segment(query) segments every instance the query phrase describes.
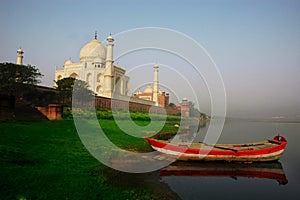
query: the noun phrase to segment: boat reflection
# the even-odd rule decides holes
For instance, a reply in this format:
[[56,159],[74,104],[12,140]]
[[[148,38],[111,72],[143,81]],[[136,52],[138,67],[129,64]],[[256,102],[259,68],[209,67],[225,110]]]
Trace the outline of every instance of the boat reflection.
[[160,177],[171,176],[184,176],[215,177],[229,177],[233,178],[237,180],[238,177],[261,178],[277,180],[280,185],[284,185],[288,183],[288,181],[285,175],[284,171],[280,162],[256,163],[249,164],[237,163],[212,162],[211,162],[176,162],[160,170]]

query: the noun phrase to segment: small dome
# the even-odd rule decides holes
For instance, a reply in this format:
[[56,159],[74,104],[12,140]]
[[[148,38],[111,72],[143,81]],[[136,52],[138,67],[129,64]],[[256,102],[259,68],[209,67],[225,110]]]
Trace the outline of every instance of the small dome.
[[69,65],[73,64],[72,60],[66,60],[64,64],[65,65]]
[[80,61],[85,61],[83,60],[92,61],[96,58],[99,58],[105,60],[106,58],[106,48],[96,39],[94,39],[88,43],[84,46],[82,48],[80,52]]
[[138,94],[142,94],[142,93],[140,89],[136,92],[137,96]]
[[146,89],[145,88],[144,93],[153,93],[153,89],[151,85],[148,85]]

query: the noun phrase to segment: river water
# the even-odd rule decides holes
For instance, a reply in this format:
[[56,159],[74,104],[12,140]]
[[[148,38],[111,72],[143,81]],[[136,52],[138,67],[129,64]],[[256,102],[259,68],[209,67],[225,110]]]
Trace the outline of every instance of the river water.
[[[180,164],[180,172],[165,173],[168,168],[162,169],[160,174],[162,182],[166,183],[179,197],[185,200],[202,199],[273,199],[299,199],[300,191],[300,123],[290,122],[271,122],[257,121],[235,120],[227,120],[221,135],[219,139],[218,143],[240,143],[253,142],[272,138],[279,133],[287,139],[288,143],[284,153],[279,162],[267,166],[263,164],[259,165],[252,165],[234,166],[224,163],[216,165],[197,163],[192,163]],[[201,129],[198,139],[202,138],[201,134],[206,132],[207,126]],[[188,133],[194,136],[193,130]],[[193,168],[193,173],[188,169]]]

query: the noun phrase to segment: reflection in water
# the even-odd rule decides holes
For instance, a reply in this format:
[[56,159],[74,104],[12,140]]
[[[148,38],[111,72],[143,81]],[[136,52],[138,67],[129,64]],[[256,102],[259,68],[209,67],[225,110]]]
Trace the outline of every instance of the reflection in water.
[[[204,120],[200,120],[198,125],[196,125],[193,123],[190,125],[180,126],[180,127],[176,135],[173,139],[173,142],[185,142],[189,143],[192,142],[196,142],[203,141],[206,134],[209,122],[210,121]],[[166,140],[166,138],[156,138],[159,139]],[[169,137],[168,139],[170,139]]]
[[197,126],[192,125],[188,126],[181,126],[176,136],[174,137],[175,141],[180,142],[185,142],[189,143],[194,141],[196,137],[197,139],[202,132],[203,132],[201,128],[204,128],[206,125],[207,124],[202,122],[202,124]]
[[238,181],[238,177],[261,178],[277,180],[280,185],[284,185],[288,183],[288,181],[283,170],[282,166],[280,162],[262,163],[254,163],[250,164],[236,163],[214,162],[176,162],[171,165],[160,170],[160,177],[171,176],[204,177],[230,177]]
[[185,126],[185,127],[181,129],[181,130],[178,134],[178,136],[181,142],[190,142],[194,137],[194,135],[191,135],[191,131],[189,126]]
[[173,191],[169,189],[168,185],[160,180],[159,171],[150,172],[146,173],[128,173],[115,170],[111,168],[105,168],[103,172],[98,172],[100,177],[101,176],[105,176],[106,183],[110,184],[117,188],[127,189],[129,192],[133,187],[135,190],[139,189],[142,191],[146,189],[147,190],[153,191],[154,196],[150,196],[147,198],[145,195],[145,199],[164,199],[180,200],[179,196]]

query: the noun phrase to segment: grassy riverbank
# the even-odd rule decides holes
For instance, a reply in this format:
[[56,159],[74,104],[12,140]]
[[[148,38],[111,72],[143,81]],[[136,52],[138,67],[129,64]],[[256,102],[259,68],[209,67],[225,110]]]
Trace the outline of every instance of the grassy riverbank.
[[[110,177],[114,177],[113,173],[120,173],[107,168],[89,154],[81,142],[77,134],[74,124],[72,120],[63,120],[59,121],[27,122],[0,122],[1,137],[0,144],[0,186],[1,188],[0,199],[161,199],[164,192],[159,193],[152,186],[136,187],[133,185],[119,187],[111,184]],[[113,120],[100,120],[100,124],[112,141],[122,148],[137,151],[151,151],[151,147],[144,139],[132,137],[120,131]],[[174,127],[172,123],[164,127],[163,131],[174,131]],[[147,125],[148,121],[136,121],[140,125]],[[162,184],[158,180],[156,184]]]

